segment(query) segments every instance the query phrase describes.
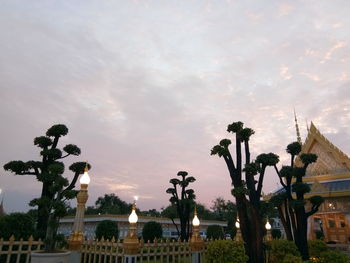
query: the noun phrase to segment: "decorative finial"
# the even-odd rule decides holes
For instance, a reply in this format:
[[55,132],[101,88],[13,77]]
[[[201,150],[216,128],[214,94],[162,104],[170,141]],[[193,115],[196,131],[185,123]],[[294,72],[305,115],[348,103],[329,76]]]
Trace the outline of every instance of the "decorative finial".
[[85,164],[84,172],[88,172],[89,168],[88,170],[88,162],[86,160],[86,166]]
[[294,110],[295,124],[297,136],[297,140],[301,145],[302,143],[302,139],[301,141],[300,133],[298,125],[297,118],[295,110],[295,107]]
[[310,131],[308,124],[307,118],[306,120],[306,125],[308,134]]

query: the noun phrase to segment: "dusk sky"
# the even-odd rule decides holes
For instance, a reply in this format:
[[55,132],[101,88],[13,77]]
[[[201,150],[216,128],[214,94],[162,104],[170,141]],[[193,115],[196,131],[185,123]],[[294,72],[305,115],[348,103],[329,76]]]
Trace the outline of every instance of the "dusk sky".
[[[7,161],[39,159],[39,148],[33,145],[33,139],[44,134],[54,124],[61,123],[67,125],[69,132],[60,145],[71,143],[78,145],[82,151],[81,156],[67,159],[66,168],[71,162],[88,160],[91,164],[88,206],[92,205],[98,196],[113,192],[126,202],[132,202],[134,194],[140,196],[138,204],[141,209],[158,208],[168,205],[169,195],[164,192],[170,186],[169,182],[181,169],[198,179],[193,185],[198,201],[210,207],[212,200],[219,196],[232,200],[230,181],[224,160],[210,154],[211,149],[221,138],[234,138],[225,131],[228,124],[240,120],[257,132],[251,139],[252,154],[273,152],[281,156],[280,164],[287,163],[287,155],[283,152],[287,144],[296,140],[293,109],[297,112],[302,138],[306,137],[306,121],[312,121],[319,130],[346,154],[350,154],[350,4],[348,0],[262,1],[214,0],[104,1],[49,1],[1,0],[0,5],[0,151],[0,186],[6,212],[29,210],[28,202],[41,194],[41,185],[33,176],[13,176],[2,168]],[[270,192],[278,187],[277,175],[270,169],[265,180],[264,193]],[[72,178],[70,171],[66,169],[66,177]]]

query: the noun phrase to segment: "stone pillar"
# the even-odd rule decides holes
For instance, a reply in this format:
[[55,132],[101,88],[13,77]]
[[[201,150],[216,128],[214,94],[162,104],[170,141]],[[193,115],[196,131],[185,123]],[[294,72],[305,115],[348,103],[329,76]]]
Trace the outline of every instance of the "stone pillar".
[[202,263],[202,253],[204,245],[204,243],[202,239],[199,234],[199,226],[193,226],[193,232],[190,241],[190,245],[192,253],[192,263]]
[[130,223],[129,227],[129,231],[128,234],[123,241],[124,255],[124,263],[136,263],[137,261],[137,256],[139,253],[140,246],[139,241],[137,235],[137,223]]
[[73,227],[72,232],[69,238],[69,249],[72,250],[80,250],[81,247],[84,239],[84,234],[83,236],[84,228],[84,222],[85,206],[86,202],[88,199],[87,184],[81,184],[81,189],[78,194],[77,197],[77,208]]

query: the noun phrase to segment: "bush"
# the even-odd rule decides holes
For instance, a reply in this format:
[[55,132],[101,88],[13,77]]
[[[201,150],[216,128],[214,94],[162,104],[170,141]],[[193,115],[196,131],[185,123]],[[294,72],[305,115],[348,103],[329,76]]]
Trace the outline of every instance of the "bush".
[[339,251],[335,250],[329,250],[322,252],[320,255],[320,263],[348,263],[349,261],[349,257],[346,256],[346,255]]
[[237,242],[230,240],[217,240],[210,242],[207,247],[206,258],[207,262],[218,263],[246,263],[248,259],[248,256],[246,256],[243,244],[242,242]]
[[[292,255],[298,258],[300,258],[300,254],[294,242],[281,239],[277,240],[275,240],[271,241],[271,247],[269,253],[270,257],[269,255],[270,260],[269,263],[279,263],[284,262],[285,257],[288,255]],[[286,259],[287,261],[291,258],[288,256]]]
[[271,235],[273,239],[280,239],[282,235],[281,230],[279,229],[272,229],[271,231]]
[[320,240],[309,240],[308,243],[310,259],[311,257],[315,257],[318,258],[322,252],[329,250],[326,244],[326,243]]
[[162,238],[163,231],[160,223],[153,221],[148,221],[144,226],[142,232],[142,238],[146,241],[150,240],[152,242],[156,239]]
[[116,239],[118,238],[119,232],[117,223],[114,221],[108,220],[104,220],[99,223],[98,224],[95,231],[95,235],[97,239],[101,239],[102,237],[105,239],[112,239],[113,237]]
[[289,254],[285,255],[285,256],[282,262],[283,263],[303,263],[303,259],[302,261],[301,257]]
[[209,226],[208,226],[206,235],[208,239],[223,239],[224,237],[224,232],[222,227],[218,225],[211,225]]
[[34,222],[32,217],[26,214],[22,213],[14,213],[0,217],[0,237],[4,238],[5,240],[10,238],[13,234],[17,240],[18,239],[22,238],[26,241],[30,236],[34,234]]

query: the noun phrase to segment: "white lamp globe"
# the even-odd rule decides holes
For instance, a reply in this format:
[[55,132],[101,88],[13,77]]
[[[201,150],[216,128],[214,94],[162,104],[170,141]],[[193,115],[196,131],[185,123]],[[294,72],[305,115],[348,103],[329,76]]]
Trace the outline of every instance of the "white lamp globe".
[[196,213],[193,219],[192,224],[194,226],[199,226],[200,224],[200,219],[199,221],[198,217]]
[[85,171],[83,175],[84,176],[81,176],[80,180],[80,184],[83,184],[88,185],[90,182],[90,178],[87,171]]
[[128,221],[129,219],[129,223],[137,223],[138,219],[138,217],[134,208],[133,209],[130,215],[129,216]]
[[270,230],[271,228],[271,226],[268,220],[267,223],[265,225],[266,230]]
[[235,226],[238,230],[240,228],[240,224],[238,220],[235,222]]

